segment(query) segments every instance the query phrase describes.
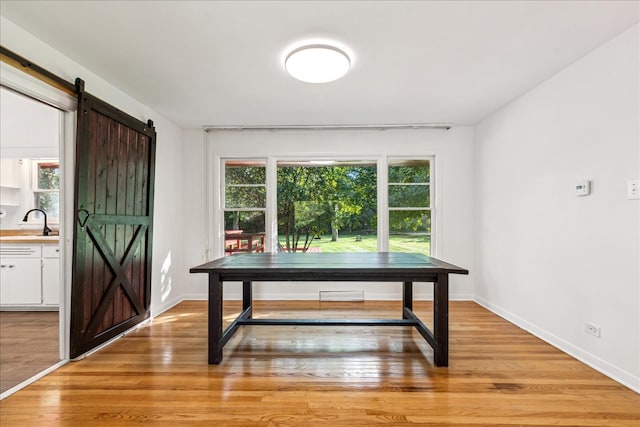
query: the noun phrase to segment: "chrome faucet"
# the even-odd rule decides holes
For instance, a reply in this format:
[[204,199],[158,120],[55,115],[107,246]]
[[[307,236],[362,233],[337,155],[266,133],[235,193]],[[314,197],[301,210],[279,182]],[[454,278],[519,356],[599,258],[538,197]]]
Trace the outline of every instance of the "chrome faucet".
[[45,211],[41,209],[31,209],[27,211],[23,219],[24,223],[28,220],[28,216],[31,212],[36,211],[37,211],[41,212],[44,216],[44,221],[43,236],[48,236],[51,231],[52,231],[47,225],[47,215]]

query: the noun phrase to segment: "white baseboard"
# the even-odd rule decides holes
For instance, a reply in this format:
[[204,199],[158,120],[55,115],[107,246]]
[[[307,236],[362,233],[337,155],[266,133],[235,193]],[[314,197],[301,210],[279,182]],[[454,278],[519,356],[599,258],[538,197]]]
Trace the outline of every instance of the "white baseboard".
[[483,307],[530,333],[603,374],[621,384],[640,394],[640,378],[615,366],[593,354],[541,328],[509,311],[490,302],[483,298],[477,296],[473,299]]
[[[206,293],[193,293],[189,294],[184,294],[182,300],[185,301],[200,301],[204,300],[204,301],[208,300],[208,294]],[[237,298],[241,300],[243,298]]]
[[164,302],[158,307],[153,309],[151,313],[151,317],[153,318],[158,316],[161,314],[177,305],[184,300],[185,300],[184,296],[180,296],[172,299],[168,301]]

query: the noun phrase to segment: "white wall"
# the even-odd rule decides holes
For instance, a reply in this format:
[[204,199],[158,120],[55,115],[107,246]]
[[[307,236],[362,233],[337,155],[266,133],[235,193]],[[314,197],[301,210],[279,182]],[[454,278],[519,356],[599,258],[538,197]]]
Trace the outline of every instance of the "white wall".
[[52,107],[4,88],[0,88],[0,158],[57,158],[59,154],[59,132],[60,118],[59,111]]
[[[475,159],[477,251],[476,300],[492,310],[636,390],[640,387],[640,201],[627,199],[627,180],[640,178],[639,43],[638,25],[588,55],[485,120],[476,129]],[[592,180],[591,196],[577,197],[573,187],[582,179]],[[601,339],[585,334],[585,321],[601,326]]]
[[[220,189],[215,177],[220,175],[216,167],[209,185],[205,187],[207,158],[217,166],[221,157],[251,156],[264,158],[274,157],[340,156],[349,159],[376,159],[385,156],[435,156],[436,232],[436,257],[471,270],[469,276],[452,276],[450,296],[454,299],[469,299],[472,295],[474,275],[473,210],[473,128],[461,127],[448,130],[372,130],[278,131],[274,132],[246,131],[211,131],[206,136],[201,132],[185,133],[185,174],[187,182],[194,184],[185,189],[185,198],[191,202],[191,220],[185,230],[186,241],[185,255],[188,266],[195,266],[222,254],[214,249],[223,247],[217,236],[207,243],[207,219],[199,213],[209,209],[209,221],[219,213],[212,206],[205,205],[206,193],[219,197]],[[341,284],[306,284],[297,286],[280,284],[268,287],[257,286],[254,291],[256,299],[318,299],[318,290],[345,289]],[[399,299],[401,294],[400,284],[393,286],[363,286],[366,299]],[[185,281],[187,298],[205,298],[207,290],[205,276],[187,274]],[[431,285],[416,286],[416,298],[428,298],[431,293]],[[241,296],[240,291],[231,287],[226,295],[233,299]],[[359,288],[351,283],[348,290]],[[209,144],[210,154],[204,149]],[[208,247],[214,248],[211,252],[207,252]]]
[[[152,281],[152,314],[158,313],[180,300],[183,292],[181,287],[184,263],[181,256],[183,213],[182,184],[182,130],[170,121],[151,109],[121,91],[115,86],[72,60],[3,17],[0,17],[0,26],[2,45],[72,83],[80,76],[85,82],[85,90],[142,121],[153,120],[157,131],[156,173]],[[71,245],[68,239],[65,245]]]

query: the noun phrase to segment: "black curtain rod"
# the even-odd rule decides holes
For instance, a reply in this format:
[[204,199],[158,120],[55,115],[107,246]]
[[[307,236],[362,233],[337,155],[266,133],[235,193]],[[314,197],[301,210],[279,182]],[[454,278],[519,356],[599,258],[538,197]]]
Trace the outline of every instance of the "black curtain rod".
[[76,95],[77,91],[75,85],[30,61],[10,50],[0,45],[0,57],[2,61],[23,71],[41,80],[70,94]]

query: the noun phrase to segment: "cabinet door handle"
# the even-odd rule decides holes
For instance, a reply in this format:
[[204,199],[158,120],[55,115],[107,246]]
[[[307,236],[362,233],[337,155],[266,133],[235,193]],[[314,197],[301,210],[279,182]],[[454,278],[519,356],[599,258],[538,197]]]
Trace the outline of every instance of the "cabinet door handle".
[[16,265],[10,265],[7,267],[12,268],[16,267],[14,266]]

